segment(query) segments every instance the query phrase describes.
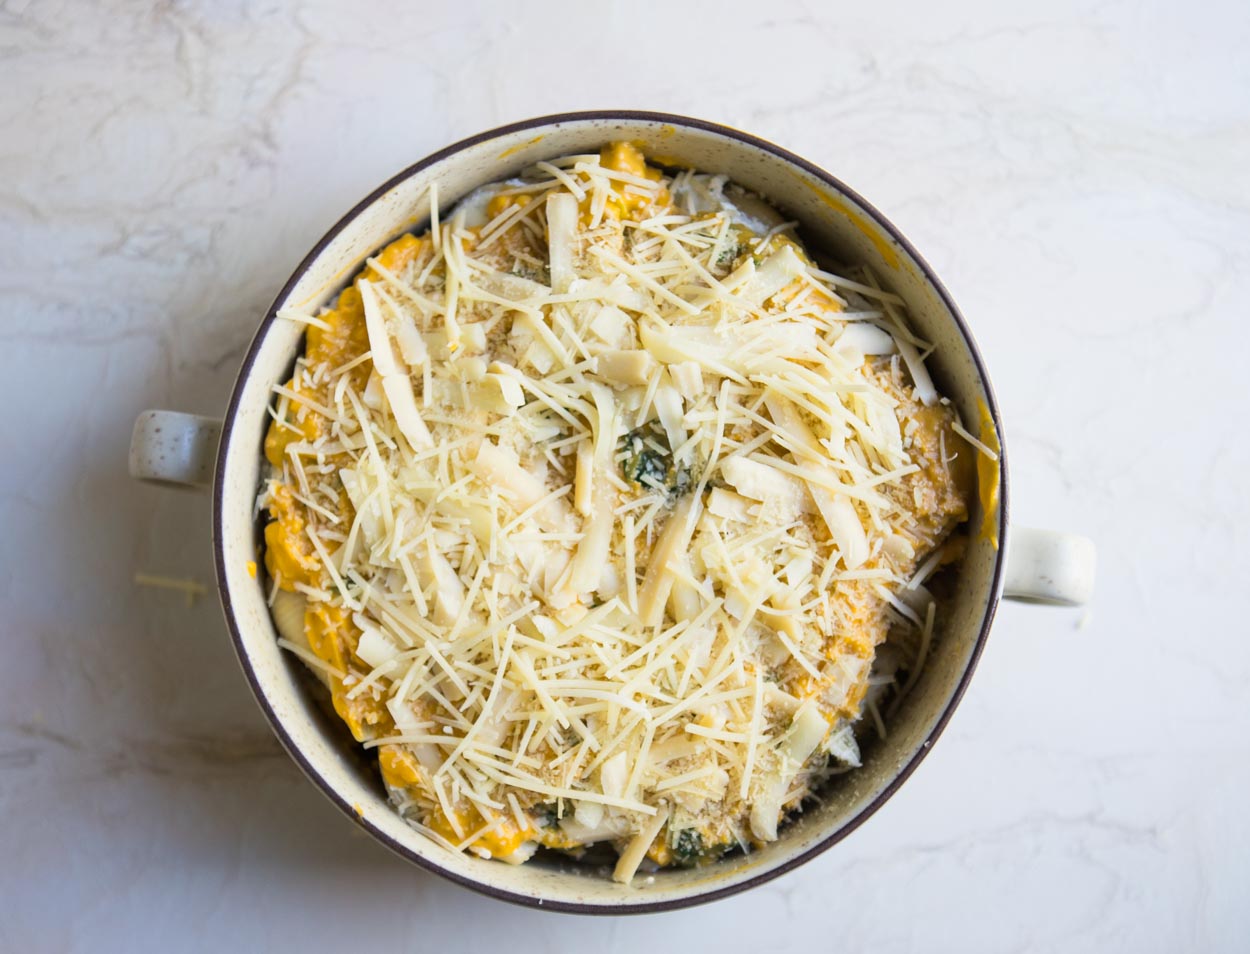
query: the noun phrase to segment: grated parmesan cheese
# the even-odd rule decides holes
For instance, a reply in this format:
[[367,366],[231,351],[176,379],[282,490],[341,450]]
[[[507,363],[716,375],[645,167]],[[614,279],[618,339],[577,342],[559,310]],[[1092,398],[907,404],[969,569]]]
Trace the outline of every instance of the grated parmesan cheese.
[[566,850],[605,840],[621,847],[615,878],[628,883],[644,860],[687,863],[745,842],[764,843],[831,769],[859,764],[854,730],[864,712],[875,650],[887,637],[913,649],[910,687],[935,638],[934,602],[920,605],[942,541],[967,512],[945,451],[948,430],[985,452],[938,399],[898,299],[869,276],[845,277],[817,269],[780,217],[716,176],[662,176],[632,147],[617,143],[598,153],[552,161],[440,214],[435,187],[429,234],[404,237],[380,252],[332,311],[282,314],[309,327],[307,352],[277,395],[266,453],[274,470],[261,499],[273,518],[265,539],[283,645],[315,668],[355,737],[376,749],[392,802],[415,825],[449,847],[520,864],[541,844]]

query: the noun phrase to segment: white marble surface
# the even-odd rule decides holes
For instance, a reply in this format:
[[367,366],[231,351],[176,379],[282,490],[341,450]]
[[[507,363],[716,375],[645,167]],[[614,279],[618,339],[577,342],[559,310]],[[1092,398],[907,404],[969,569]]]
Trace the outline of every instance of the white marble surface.
[[[1235,951],[1249,944],[1250,647],[1243,580],[1250,539],[1245,422],[1250,246],[1250,17],[1243,2],[866,4],[837,17],[823,3],[607,4],[388,4],[1,1],[0,10],[0,448],[0,620],[0,950],[300,949],[561,950],[890,950]],[[1007,420],[1018,521],[1083,530],[1099,541],[1103,571],[1091,613],[1005,605],[971,692],[933,755],[890,804],[849,840],[799,872],[717,905],[669,915],[597,922],[506,907],[406,866],[360,835],[317,794],[273,741],[237,670],[216,603],[133,586],[136,570],[211,580],[206,498],[131,485],[124,468],[131,419],[147,405],[219,413],[254,325],[291,268],[338,215],[390,173],[454,139],[530,114],[615,105],[681,111],[742,126],[819,161],[872,199],[910,235],[960,300],[991,366]]]

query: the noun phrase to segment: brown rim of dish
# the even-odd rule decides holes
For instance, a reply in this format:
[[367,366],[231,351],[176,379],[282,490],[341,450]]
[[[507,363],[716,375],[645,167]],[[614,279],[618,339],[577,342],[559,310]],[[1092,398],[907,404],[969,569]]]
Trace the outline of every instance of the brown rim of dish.
[[[529,907],[578,914],[638,914],[675,910],[713,901],[750,889],[795,869],[848,836],[884,805],[930,752],[965,693],[987,639],[1001,595],[1007,539],[1008,485],[1005,444],[998,406],[980,352],[957,306],[930,266],[899,230],[859,194],[818,166],[762,138],[715,123],[674,114],[631,110],[598,110],[542,116],[498,127],[444,147],[388,179],[345,214],[313,247],[278,294],[261,323],[243,360],[225,416],[214,474],[212,532],[218,590],[235,651],[252,692],[279,740],[307,777],[348,817],[389,849],[418,866],[484,895]],[[222,538],[224,479],[228,453],[245,381],[249,376],[266,333],[276,318],[276,309],[327,245],[368,206],[410,176],[471,146],[505,135],[543,126],[586,121],[642,122],[687,127],[737,140],[764,151],[822,181],[854,201],[913,259],[951,314],[976,367],[1000,444],[999,547],[986,611],[967,666],[931,733],[887,786],[857,814],[814,845],[772,869],[740,882],[676,899],[623,905],[554,901],[497,888],[453,872],[413,852],[359,814],[311,764],[295,744],[262,691],[237,624],[228,587]]]

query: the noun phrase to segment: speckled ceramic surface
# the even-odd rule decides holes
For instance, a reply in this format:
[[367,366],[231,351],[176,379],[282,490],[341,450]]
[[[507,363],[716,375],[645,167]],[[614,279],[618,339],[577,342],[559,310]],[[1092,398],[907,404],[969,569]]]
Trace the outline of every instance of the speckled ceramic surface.
[[[953,400],[966,420],[978,420],[978,402],[985,402],[997,420],[996,404],[968,333],[950,300],[915,252],[870,206],[827,174],[768,143],[725,128],[660,114],[572,114],[505,127],[447,148],[397,176],[341,220],[300,267],[263,322],[249,350],[227,414],[215,488],[214,531],[220,589],[237,649],[254,691],[283,742],[311,779],[345,811],[393,850],[462,883],[511,900],[570,910],[654,910],[706,900],[742,889],[795,866],[838,840],[871,814],[928,751],[965,686],[989,628],[1001,584],[1002,552],[981,538],[973,542],[929,664],[912,695],[894,719],[887,741],[866,747],[864,768],[837,779],[821,802],[784,829],[780,840],[748,856],[736,855],[701,869],[662,871],[624,888],[594,869],[535,861],[518,868],[446,852],[405,824],[386,802],[379,780],[344,728],[325,721],[296,662],[279,650],[260,582],[246,570],[260,546],[253,507],[261,477],[261,451],[270,387],[286,378],[300,346],[301,328],[273,318],[278,307],[314,309],[328,302],[371,254],[400,233],[423,225],[429,213],[426,186],[436,180],[445,205],[482,184],[511,176],[538,160],[596,149],[610,140],[632,140],[666,162],[719,172],[770,199],[787,217],[800,221],[806,242],[827,260],[869,263],[887,286],[905,299],[917,331],[938,346],[930,364],[939,387]],[[1004,470],[1002,508],[1007,500]]]
[[173,487],[202,487],[211,485],[221,433],[221,422],[215,419],[175,412],[150,410],[142,413],[136,419],[131,439],[128,468],[132,476]]

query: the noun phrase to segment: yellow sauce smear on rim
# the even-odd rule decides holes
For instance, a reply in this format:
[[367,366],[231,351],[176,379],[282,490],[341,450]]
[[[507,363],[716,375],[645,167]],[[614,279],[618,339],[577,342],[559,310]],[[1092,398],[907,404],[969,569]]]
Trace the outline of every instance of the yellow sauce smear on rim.
[[882,236],[876,223],[852,208],[843,200],[830,194],[813,182],[804,178],[800,179],[825,205],[844,216],[869,240],[887,266],[897,271],[900,263],[896,249],[886,237]]
[[518,144],[505,150],[498,155],[497,159],[501,160],[509,158],[520,151],[529,146],[538,144],[545,136],[539,135],[523,143]]
[[[978,484],[978,495],[983,513],[980,537],[997,549],[999,544],[998,533],[999,522],[1000,460],[994,460],[981,452],[976,455]],[[978,399],[980,419],[978,439],[997,454],[1001,455],[1001,444],[988,407],[984,400]]]

